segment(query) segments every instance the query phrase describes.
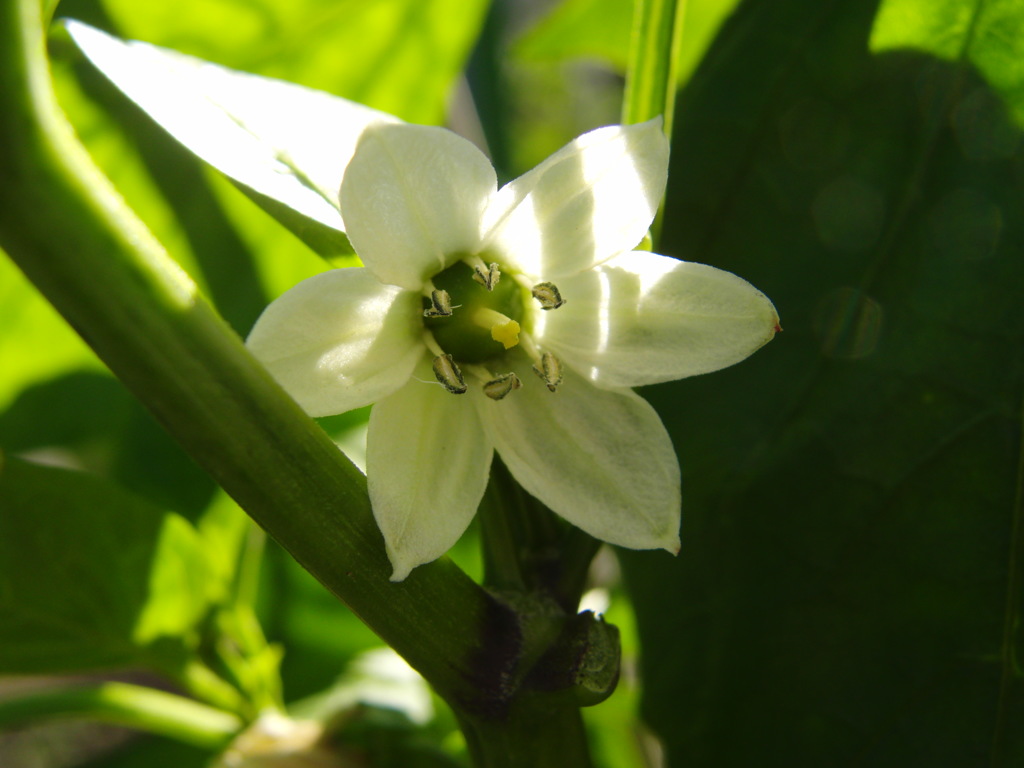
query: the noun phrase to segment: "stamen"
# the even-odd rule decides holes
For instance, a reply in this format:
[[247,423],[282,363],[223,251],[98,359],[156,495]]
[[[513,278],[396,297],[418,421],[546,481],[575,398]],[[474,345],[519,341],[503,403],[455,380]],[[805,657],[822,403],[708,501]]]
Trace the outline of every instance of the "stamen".
[[563,375],[561,362],[554,355],[549,352],[544,352],[541,357],[539,364],[532,367],[534,371],[545,383],[550,392],[555,392],[562,381]]
[[496,401],[500,400],[507,396],[511,391],[519,389],[522,385],[521,381],[515,373],[511,372],[499,376],[487,382],[483,386],[483,392],[490,398]]
[[424,317],[448,317],[452,315],[454,307],[451,304],[451,298],[449,294],[446,290],[435,290],[431,291],[430,299],[432,306],[423,312]]
[[422,336],[425,345],[434,356],[442,356],[446,354],[429,330],[424,329]]
[[450,354],[444,354],[435,358],[433,362],[433,371],[439,383],[451,394],[463,394],[468,390],[459,367]]
[[490,308],[482,307],[476,310],[473,315],[473,320],[476,325],[490,330],[492,339],[503,344],[505,350],[510,349],[519,343],[520,326],[518,322]]
[[484,268],[482,260],[479,265],[474,266],[474,270],[473,279],[489,291],[493,291],[494,287],[500,280],[501,274],[497,263],[491,263]]
[[558,309],[566,303],[561,296],[557,287],[552,282],[542,282],[532,287],[531,291],[534,298],[538,300],[541,305],[542,310],[547,310]]

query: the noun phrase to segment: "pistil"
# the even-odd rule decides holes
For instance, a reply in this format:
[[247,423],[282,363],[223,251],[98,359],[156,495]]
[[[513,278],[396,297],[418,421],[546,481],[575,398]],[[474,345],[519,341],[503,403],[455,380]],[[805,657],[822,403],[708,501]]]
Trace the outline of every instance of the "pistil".
[[473,313],[472,319],[477,326],[490,330],[492,339],[502,344],[506,350],[511,349],[519,343],[520,324],[516,321],[493,309],[486,307],[479,307]]

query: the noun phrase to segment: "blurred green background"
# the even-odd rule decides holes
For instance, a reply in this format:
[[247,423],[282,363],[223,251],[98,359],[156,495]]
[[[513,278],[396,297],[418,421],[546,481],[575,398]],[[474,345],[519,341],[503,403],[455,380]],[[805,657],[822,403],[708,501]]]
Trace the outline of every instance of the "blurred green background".
[[[607,557],[596,572],[611,601],[607,616],[625,631],[626,674],[615,697],[586,712],[599,767],[657,764],[658,754],[634,713],[640,706],[672,766],[1023,766],[1021,449],[1024,207],[1024,2],[1000,0],[688,0],[671,171],[660,252],[737,272],[774,299],[786,331],[751,359],[725,372],[646,389],[673,436],[684,472],[683,551],[675,560],[661,553],[622,553],[623,585]],[[240,69],[320,88],[418,122],[448,124],[487,148],[503,180],[511,179],[584,130],[618,121],[632,10],[631,0],[180,0],[176,3],[63,0],[58,14]],[[247,535],[241,514],[163,433],[8,261],[0,261],[0,447],[5,453],[81,469],[191,523],[230,560]],[[58,34],[52,45],[60,99],[84,143],[129,202],[242,336],[268,301],[327,265],[217,174],[202,167],[113,89]],[[330,685],[376,638],[282,552],[269,544],[261,569],[259,609],[269,640],[283,644],[285,696],[296,702]],[[150,737],[97,757],[90,766],[203,765],[203,752]],[[76,764],[44,736],[0,738],[15,768]],[[357,443],[362,413],[323,422],[346,445]],[[440,714],[428,733],[460,753],[450,716]],[[472,529],[454,554],[469,572],[480,572]],[[77,507],[31,524],[66,527]]]

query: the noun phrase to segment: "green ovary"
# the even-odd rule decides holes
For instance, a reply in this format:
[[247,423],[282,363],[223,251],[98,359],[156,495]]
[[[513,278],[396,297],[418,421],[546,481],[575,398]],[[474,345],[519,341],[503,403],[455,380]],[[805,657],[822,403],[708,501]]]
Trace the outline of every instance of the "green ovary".
[[[495,324],[484,319],[496,313],[523,326],[524,291],[510,274],[504,273],[491,292],[473,279],[473,268],[460,261],[432,278],[435,289],[448,291],[454,312],[449,317],[424,317],[424,323],[442,349],[460,363],[482,363],[502,355],[516,343],[516,335],[511,327],[501,325],[493,335],[492,328]],[[424,297],[424,310],[430,307],[430,301]]]

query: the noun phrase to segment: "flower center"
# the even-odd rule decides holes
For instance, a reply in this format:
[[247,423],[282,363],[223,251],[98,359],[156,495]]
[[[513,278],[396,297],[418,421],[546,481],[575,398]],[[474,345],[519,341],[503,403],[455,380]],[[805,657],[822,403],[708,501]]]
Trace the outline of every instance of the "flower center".
[[524,315],[524,290],[512,276],[494,281],[490,291],[486,288],[473,268],[461,260],[432,278],[435,296],[446,291],[445,300],[423,298],[424,324],[443,351],[460,363],[482,363],[500,356],[508,349],[516,346]]

